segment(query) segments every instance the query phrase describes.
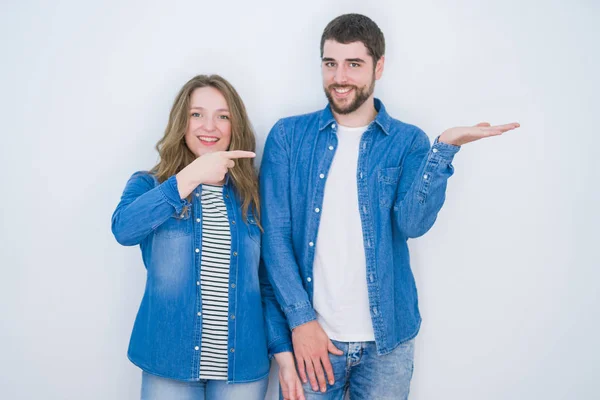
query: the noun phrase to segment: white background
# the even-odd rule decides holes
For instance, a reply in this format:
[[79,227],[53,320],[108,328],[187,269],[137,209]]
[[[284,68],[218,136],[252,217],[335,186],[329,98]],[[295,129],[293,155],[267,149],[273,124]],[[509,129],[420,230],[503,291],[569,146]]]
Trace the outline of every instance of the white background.
[[[593,0],[563,1],[324,1],[182,2],[122,1],[2,1],[0,27],[1,195],[0,270],[0,397],[4,399],[139,399],[140,371],[125,359],[129,335],[143,291],[145,275],[138,248],[119,247],[110,233],[110,217],[130,173],[153,166],[157,158],[153,146],[162,135],[175,94],[188,79],[199,73],[221,73],[238,89],[246,104],[258,137],[260,157],[267,131],[281,117],[318,110],[326,105],[320,81],[319,39],[326,22],[345,12],[361,12],[373,18],[386,34],[386,70],[375,91],[394,117],[418,125],[433,138],[447,127],[487,121],[494,123],[521,122],[521,130],[464,147],[456,157],[446,203],[433,230],[410,244],[424,322],[418,339],[411,399],[596,399],[600,353],[598,224],[599,180],[599,3]],[[274,378],[267,398],[274,400],[277,386]]]

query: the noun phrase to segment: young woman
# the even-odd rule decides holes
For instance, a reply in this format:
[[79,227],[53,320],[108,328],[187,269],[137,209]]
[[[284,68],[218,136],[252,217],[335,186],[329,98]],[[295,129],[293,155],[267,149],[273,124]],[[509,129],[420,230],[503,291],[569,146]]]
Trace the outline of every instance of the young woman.
[[[187,82],[176,97],[163,138],[158,142],[159,162],[151,171],[135,173],[129,180],[112,218],[112,231],[118,242],[125,246],[139,245],[147,272],[145,291],[132,332],[128,354],[129,359],[142,369],[142,399],[264,399],[268,384],[269,354],[282,351],[281,343],[273,341],[267,349],[267,331],[272,329],[264,322],[263,303],[266,314],[280,311],[263,270],[259,279],[260,242],[261,235],[257,176],[253,165],[255,139],[243,102],[233,87],[223,77],[200,75]],[[295,379],[293,360],[287,352],[289,361],[286,370],[291,379]]]

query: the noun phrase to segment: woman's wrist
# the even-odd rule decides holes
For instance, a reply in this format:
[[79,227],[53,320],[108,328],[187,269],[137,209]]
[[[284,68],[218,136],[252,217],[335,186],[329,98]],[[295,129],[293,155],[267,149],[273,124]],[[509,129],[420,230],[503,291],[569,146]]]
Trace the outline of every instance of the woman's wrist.
[[193,192],[193,191],[200,183],[190,177],[189,170],[186,170],[187,167],[176,174],[176,178],[179,194],[181,199],[187,198],[188,195]]
[[289,367],[295,367],[295,361],[293,353],[288,351],[289,352],[283,352],[275,354],[274,356],[280,368]]

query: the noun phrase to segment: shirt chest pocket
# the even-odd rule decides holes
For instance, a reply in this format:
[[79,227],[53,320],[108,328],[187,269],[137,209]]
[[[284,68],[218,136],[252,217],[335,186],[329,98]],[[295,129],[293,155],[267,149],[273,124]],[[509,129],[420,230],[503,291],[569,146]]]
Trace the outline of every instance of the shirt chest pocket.
[[163,238],[174,238],[191,235],[192,231],[192,225],[191,210],[187,210],[187,212],[182,215],[174,214],[170,217],[162,224],[155,229],[155,236]]
[[382,168],[378,170],[378,189],[379,201],[382,206],[391,206],[394,202],[396,198],[397,191],[398,185],[400,178],[402,167],[391,167],[389,168]]

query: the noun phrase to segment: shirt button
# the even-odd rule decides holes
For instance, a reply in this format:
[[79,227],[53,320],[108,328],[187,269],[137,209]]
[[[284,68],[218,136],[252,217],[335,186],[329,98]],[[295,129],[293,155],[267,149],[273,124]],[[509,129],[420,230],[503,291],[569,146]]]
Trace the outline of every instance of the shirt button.
[[235,351],[234,347],[233,349],[232,347],[230,350],[231,353],[234,353]]
[[198,218],[197,217],[196,222],[200,223],[198,222],[201,222],[201,220],[202,219]]
[[371,283],[372,282],[374,281],[374,278],[372,274],[370,274],[369,278]]
[[320,209],[319,208],[315,208],[315,212],[318,213],[320,212]]
[[235,283],[232,283],[231,286],[233,288],[237,287],[236,286]]
[[437,147],[436,149],[435,147],[432,151],[433,153],[437,153],[438,151]]
[[309,242],[309,246],[312,247],[314,246],[314,243],[313,242]]
[[235,319],[235,315],[231,315],[231,318],[232,320]]
[[367,212],[367,210],[366,206],[363,206],[363,211],[366,215]]
[[196,197],[199,197],[200,195],[197,191],[195,194]]
[[361,171],[360,174],[359,173],[361,180],[363,178],[363,174]]
[[236,256],[239,254],[236,252],[234,252],[233,255]]
[[200,286],[200,281],[198,281],[196,282],[197,286]]
[[319,176],[322,180],[325,176],[324,174],[320,174]]
[[199,247],[198,249],[197,247],[195,250],[196,253],[199,253],[200,251]]
[[312,281],[311,277],[307,277],[307,281],[310,282]]
[[334,148],[334,147],[330,145],[329,148],[329,150],[333,150]]
[[231,224],[234,225],[237,223],[235,221],[231,221]]
[[334,129],[336,128],[336,124],[334,123],[332,123],[331,128]]
[[197,351],[200,349],[199,346],[195,346],[194,350],[195,349]]
[[366,143],[363,143],[363,149],[366,149],[367,146]]
[[423,177],[424,179],[428,179],[428,175],[426,173]]
[[198,312],[197,315],[200,316],[203,314],[200,312]]
[[377,315],[378,311],[376,307],[373,307],[373,314],[376,315]]

